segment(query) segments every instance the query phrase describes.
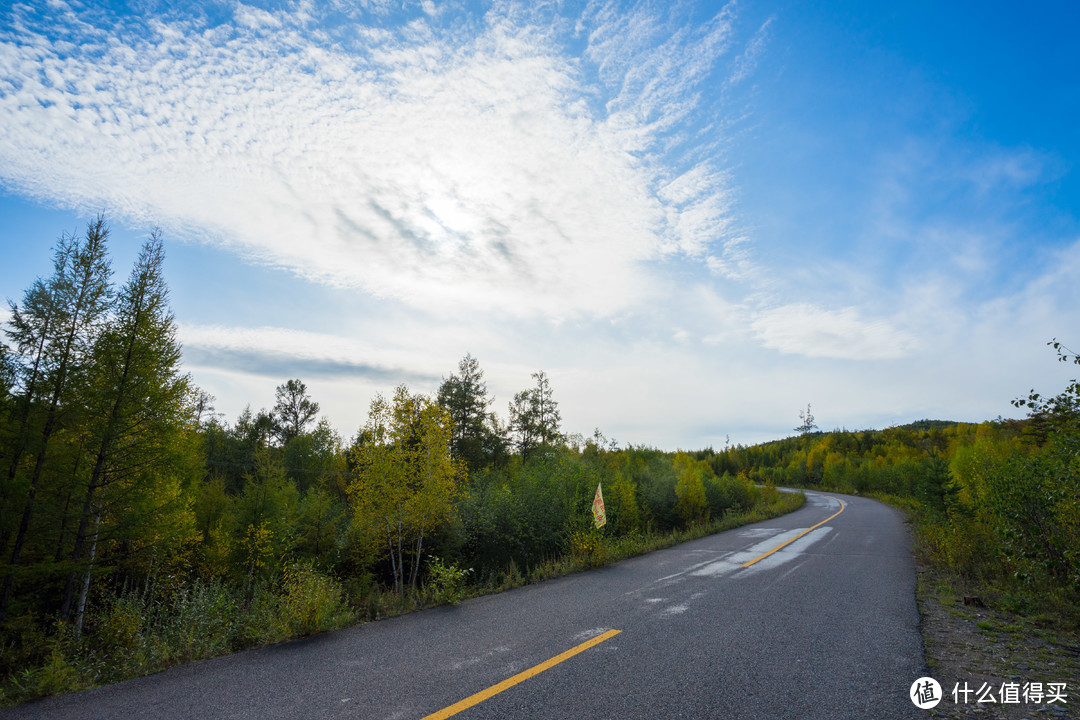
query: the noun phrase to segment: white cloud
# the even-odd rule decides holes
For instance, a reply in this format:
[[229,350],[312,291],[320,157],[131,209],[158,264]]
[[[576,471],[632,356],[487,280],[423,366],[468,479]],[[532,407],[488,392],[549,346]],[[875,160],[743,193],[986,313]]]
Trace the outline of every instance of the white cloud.
[[813,357],[862,360],[902,358],[914,349],[915,342],[913,336],[882,319],[864,320],[856,308],[850,307],[837,310],[825,310],[807,303],[796,303],[758,312],[751,325],[760,341],[767,347],[788,354],[796,354]]
[[[665,150],[697,102],[694,90],[727,49],[731,18],[724,13],[698,31],[668,28],[661,16],[590,8],[584,19],[593,36],[584,58],[564,55],[563,27],[513,4],[498,4],[481,23],[441,26],[421,15],[395,32],[356,21],[315,31],[306,13],[271,13],[237,3],[232,24],[208,28],[194,21],[67,17],[57,28],[37,27],[29,16],[0,37],[0,179],[33,197],[162,224],[181,236],[195,235],[319,282],[355,288],[420,307],[496,308],[509,314],[556,317],[614,314],[640,302],[640,288],[649,284],[648,263],[673,252],[702,258],[729,233],[730,181],[706,158],[680,164]],[[588,81],[588,63],[594,63],[607,90]]]
[[745,49],[736,61],[733,71],[728,80],[728,86],[735,86],[752,74],[768,42],[770,27],[775,20],[775,16],[767,19],[761,26],[753,38],[747,45]]

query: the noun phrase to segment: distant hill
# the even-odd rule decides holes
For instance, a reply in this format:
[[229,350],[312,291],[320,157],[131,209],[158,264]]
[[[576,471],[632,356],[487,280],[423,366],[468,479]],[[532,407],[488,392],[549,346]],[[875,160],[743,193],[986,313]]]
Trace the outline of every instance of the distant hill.
[[937,420],[923,419],[910,423],[891,427],[915,431],[920,431],[939,430],[957,426],[962,423],[955,421]]

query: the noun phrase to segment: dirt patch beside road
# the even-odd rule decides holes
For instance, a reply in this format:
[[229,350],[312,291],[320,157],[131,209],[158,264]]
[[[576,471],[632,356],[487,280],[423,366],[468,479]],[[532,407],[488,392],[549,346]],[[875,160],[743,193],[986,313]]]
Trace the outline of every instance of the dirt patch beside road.
[[[920,568],[917,594],[922,621],[921,627],[930,675],[941,684],[944,698],[928,715],[939,718],[988,718],[1012,720],[1050,718],[1080,719],[1080,635],[1040,626],[1035,621],[981,605],[980,598],[964,598],[947,579],[932,570]],[[1051,701],[1055,684],[1065,683],[1064,700]],[[964,683],[971,692],[965,704],[963,695]],[[1018,702],[1005,702],[1015,689]],[[1026,701],[1023,693],[1026,685],[1029,695]],[[1041,702],[1033,701],[1041,690]],[[958,703],[954,701],[954,688],[957,692]]]

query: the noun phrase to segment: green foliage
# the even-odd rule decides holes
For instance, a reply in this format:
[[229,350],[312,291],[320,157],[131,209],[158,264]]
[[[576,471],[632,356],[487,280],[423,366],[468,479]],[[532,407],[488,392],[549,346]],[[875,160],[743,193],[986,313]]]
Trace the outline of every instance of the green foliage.
[[609,484],[606,493],[606,509],[610,530],[616,535],[626,535],[642,528],[640,505],[639,507],[635,485],[620,469],[616,468],[611,471],[615,480]]
[[278,583],[260,583],[247,590],[216,580],[206,582],[197,580],[174,591],[155,586],[128,590],[100,598],[99,610],[88,624],[86,636],[79,642],[62,625],[51,634],[35,634],[34,643],[24,643],[24,647],[39,647],[37,660],[25,663],[25,669],[10,674],[2,692],[5,700],[18,703],[40,696],[79,689],[152,672],[180,663],[217,656],[223,653],[344,626],[354,621],[355,613],[347,604],[341,585],[306,562],[289,565]]
[[517,448],[522,457],[526,458],[538,448],[556,446],[563,438],[560,430],[561,416],[557,403],[553,398],[553,391],[548,377],[545,372],[541,371],[530,375],[537,382],[534,387],[517,393],[509,407],[510,430],[514,437]]
[[241,494],[237,497],[231,525],[235,533],[233,545],[237,552],[233,559],[233,571],[236,577],[243,575],[251,579],[267,578],[280,572],[285,553],[290,548],[294,533],[299,503],[299,493],[294,484],[286,475],[283,465],[270,452],[261,452],[257,455],[254,475],[250,475]]
[[496,418],[488,409],[493,402],[488,393],[482,370],[477,360],[469,354],[459,362],[457,374],[452,374],[442,382],[437,393],[437,402],[448,412],[453,423],[452,448],[454,456],[464,462],[470,471],[475,471],[502,460],[506,453],[506,444]]
[[279,614],[286,627],[286,636],[295,637],[343,626],[351,621],[353,615],[347,606],[343,590],[337,582],[330,577],[317,571],[310,562],[298,562],[290,565],[285,569]]
[[456,605],[464,595],[468,576],[473,572],[473,568],[462,568],[456,564],[445,564],[438,556],[431,556],[428,565],[428,581],[436,603]]
[[705,476],[714,474],[704,461],[695,461],[684,453],[678,453],[673,460],[678,480],[675,487],[675,492],[677,500],[674,510],[684,525],[689,525],[706,521],[709,515],[709,510],[706,498],[705,483]]
[[588,521],[587,509],[596,485],[587,474],[587,468],[575,460],[568,451],[535,452],[524,462],[517,458],[505,467],[486,471],[470,478],[461,502],[464,545],[462,552],[473,566],[482,568],[485,573],[496,573],[512,561],[525,568],[546,557],[559,552],[568,529],[568,523],[578,519],[582,526]]

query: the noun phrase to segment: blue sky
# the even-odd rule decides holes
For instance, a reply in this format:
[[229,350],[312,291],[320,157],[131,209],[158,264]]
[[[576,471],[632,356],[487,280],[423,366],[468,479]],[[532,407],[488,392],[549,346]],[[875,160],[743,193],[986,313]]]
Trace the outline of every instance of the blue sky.
[[537,369],[549,372],[567,431],[674,449],[787,436],[808,402],[823,429],[881,427],[928,417],[973,421],[1017,414],[1008,402],[1031,388],[1056,393],[1070,375],[1044,344],[1053,337],[1080,346],[1080,174],[1079,9],[1064,1],[1020,9],[1006,3],[645,3],[219,2],[192,11],[169,2],[93,3],[55,1],[0,9],[0,212],[3,222],[0,294],[16,302],[35,276],[48,274],[54,239],[103,211],[112,223],[114,267],[123,278],[141,239],[156,224],[166,233],[168,279],[188,371],[230,421],[246,406],[270,407],[275,386],[294,376],[304,379],[329,420],[347,438],[363,423],[371,397],[402,383],[430,393],[468,351],[480,360],[500,414]]

